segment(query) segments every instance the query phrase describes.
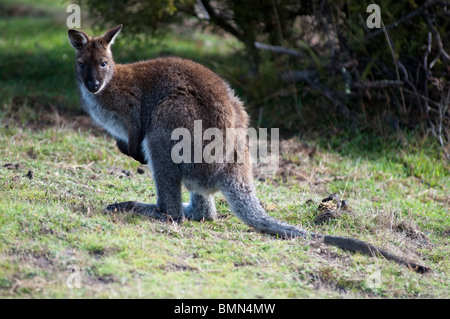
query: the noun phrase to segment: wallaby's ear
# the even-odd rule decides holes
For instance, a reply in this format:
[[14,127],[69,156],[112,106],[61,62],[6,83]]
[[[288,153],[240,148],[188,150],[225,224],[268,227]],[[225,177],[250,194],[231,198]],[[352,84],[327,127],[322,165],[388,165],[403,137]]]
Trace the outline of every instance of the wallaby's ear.
[[79,50],[82,48],[89,42],[90,38],[87,34],[81,31],[72,29],[68,30],[68,34],[71,45],[77,50]]
[[105,32],[104,36],[103,34],[103,39],[110,45],[114,43],[116,36],[118,35],[122,28],[122,24],[121,24],[116,27]]

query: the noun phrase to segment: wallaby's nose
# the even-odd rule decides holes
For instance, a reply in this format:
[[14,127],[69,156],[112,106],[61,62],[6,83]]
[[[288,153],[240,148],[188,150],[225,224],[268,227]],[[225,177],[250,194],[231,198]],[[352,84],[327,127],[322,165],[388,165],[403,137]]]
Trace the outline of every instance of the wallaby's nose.
[[89,91],[93,93],[94,93],[98,90],[100,86],[100,82],[97,80],[87,80],[86,85]]

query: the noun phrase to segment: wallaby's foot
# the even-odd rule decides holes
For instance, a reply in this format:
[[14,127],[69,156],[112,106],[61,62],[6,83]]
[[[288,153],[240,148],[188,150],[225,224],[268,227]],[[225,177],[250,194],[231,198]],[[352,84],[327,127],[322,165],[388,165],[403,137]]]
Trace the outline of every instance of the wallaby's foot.
[[212,195],[205,196],[195,193],[191,193],[190,200],[190,204],[183,204],[183,208],[184,214],[188,220],[192,220],[191,219],[196,221],[209,220],[211,221],[217,219],[217,214],[216,212],[214,199]]
[[108,205],[104,210],[103,212],[106,213],[114,212],[115,213],[128,212],[133,211],[135,206],[135,202],[133,201],[128,201],[126,202],[116,203]]
[[115,203],[107,206],[103,211],[107,213],[111,213],[132,212],[138,214],[145,217],[157,219],[165,221],[183,222],[185,218],[174,218],[170,216],[170,215],[166,213],[161,211],[156,205],[143,203],[132,201],[127,201],[125,202]]

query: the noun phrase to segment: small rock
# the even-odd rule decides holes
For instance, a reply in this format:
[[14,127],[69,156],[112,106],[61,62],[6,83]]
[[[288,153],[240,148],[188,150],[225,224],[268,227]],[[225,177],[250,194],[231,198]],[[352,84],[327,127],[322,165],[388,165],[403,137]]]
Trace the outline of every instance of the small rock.
[[322,199],[322,202],[325,202],[335,200],[339,200],[339,195],[336,193],[332,193],[334,194],[329,195],[329,197]]
[[339,218],[343,215],[342,214],[340,211],[336,210],[326,210],[326,211],[318,215],[315,219],[315,223],[318,224],[319,224],[330,221],[330,220]]
[[33,148],[30,148],[27,152],[27,154],[30,158],[35,159],[37,158],[37,156]]
[[126,176],[131,176],[132,175],[130,171],[128,170],[122,170],[122,173]]
[[325,198],[324,198],[318,206],[318,214],[315,220],[317,224],[321,223],[326,222],[333,219],[340,218],[343,214],[342,210],[348,209],[348,203],[346,199],[341,201],[339,195],[334,193]]
[[347,209],[349,205],[347,200],[342,200],[341,203],[341,208],[343,209]]
[[34,174],[32,170],[29,170],[27,174],[25,176],[29,178],[31,180],[34,176]]

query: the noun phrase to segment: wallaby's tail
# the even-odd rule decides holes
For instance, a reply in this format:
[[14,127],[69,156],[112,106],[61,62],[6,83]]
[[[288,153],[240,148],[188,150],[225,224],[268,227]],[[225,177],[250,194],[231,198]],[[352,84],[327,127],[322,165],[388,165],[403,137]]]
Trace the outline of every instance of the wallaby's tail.
[[323,238],[323,242],[326,244],[336,246],[342,249],[358,252],[371,256],[377,257],[382,256],[388,260],[391,260],[411,268],[415,271],[421,273],[425,273],[431,270],[429,267],[423,266],[399,256],[395,255],[377,247],[360,240],[353,238],[335,236],[327,235],[319,235],[319,237]]
[[283,238],[291,238],[298,237],[316,239],[322,240],[326,244],[336,246],[342,249],[358,252],[371,256],[382,256],[385,258],[407,266],[418,272],[424,273],[430,270],[428,267],[422,266],[401,257],[392,254],[382,249],[362,241],[353,238],[325,235],[309,232],[301,228],[278,220],[268,215],[260,203],[256,195],[254,188],[250,185],[242,184],[238,185],[233,183],[222,190],[234,214],[246,224],[261,232],[277,236]]
[[309,232],[303,229],[278,220],[268,215],[260,203],[252,186],[244,184],[238,185],[233,184],[222,191],[228,202],[229,203],[234,214],[246,224],[261,232],[285,238],[300,237],[307,238],[311,236]]

